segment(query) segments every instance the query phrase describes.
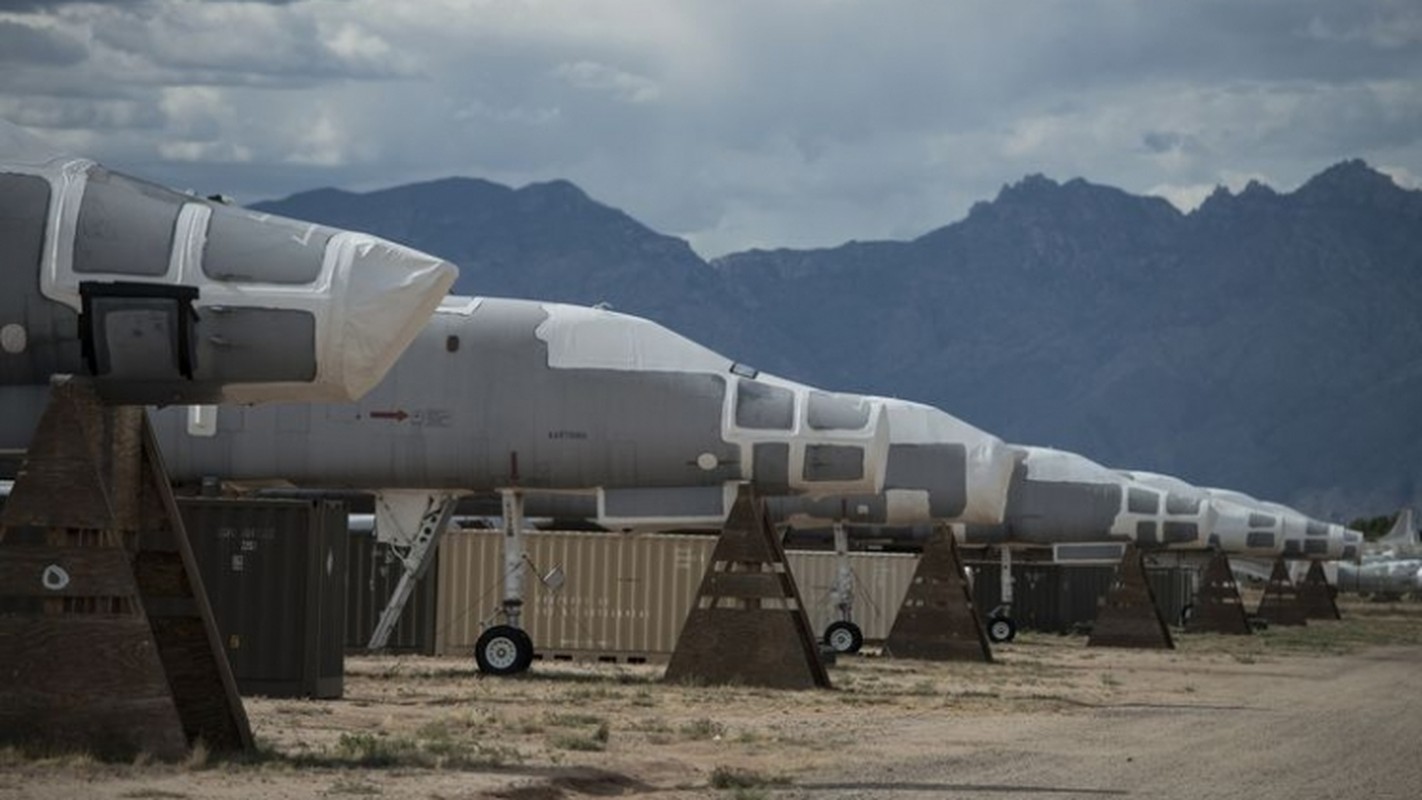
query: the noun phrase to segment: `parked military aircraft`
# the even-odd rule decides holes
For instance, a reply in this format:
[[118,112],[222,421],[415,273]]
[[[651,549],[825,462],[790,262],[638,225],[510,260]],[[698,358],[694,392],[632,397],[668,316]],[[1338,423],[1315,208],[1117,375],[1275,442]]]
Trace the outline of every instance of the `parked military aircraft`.
[[[940,521],[986,523],[1001,522],[1013,467],[1022,455],[999,439],[934,407],[895,398],[865,397],[855,402],[881,404],[888,430],[888,448],[882,492],[874,493],[821,492],[790,494],[786,485],[767,486],[766,509],[772,523],[800,528],[837,523],[907,525]],[[608,530],[634,531],[699,530],[719,528],[726,518],[736,492],[734,481],[722,485],[619,488],[599,488],[594,495],[546,495],[528,498],[525,511],[531,516],[586,522]],[[825,428],[825,418],[818,414],[808,421],[811,427]]]
[[[719,514],[722,486],[748,480],[767,493],[880,493],[890,462],[888,413],[881,399],[827,392],[767,375],[733,362],[650,321],[610,311],[531,301],[484,298],[449,298],[383,382],[356,404],[314,406],[280,404],[202,412],[172,408],[153,415],[170,473],[177,482],[284,480],[295,486],[374,491],[380,532],[408,550],[407,563],[422,561],[462,493],[499,491],[503,498],[511,572],[521,574],[521,525],[524,497],[544,492],[582,493],[597,498],[605,515],[633,518],[686,512],[687,488],[710,487]],[[526,669],[533,647],[517,628],[521,588],[511,574],[506,609],[509,625],[492,628],[477,650],[481,665],[498,672]],[[0,440],[23,446],[34,423],[0,419]]]
[[1304,559],[1327,560],[1342,559],[1355,560],[1360,557],[1362,546],[1362,534],[1339,525],[1314,520],[1291,508],[1277,503],[1262,501],[1237,491],[1215,488],[1205,488],[1211,497],[1226,500],[1246,509],[1250,513],[1249,524],[1252,533],[1270,533],[1283,545],[1278,553],[1287,559]]
[[[1239,514],[1219,513],[1195,492],[1182,492],[1171,486],[1151,486],[1074,453],[1048,448],[1012,445],[1023,456],[1012,466],[1002,521],[968,521],[961,524],[943,517],[936,521],[950,522],[959,542],[970,545],[995,545],[1001,547],[1005,571],[1010,577],[1010,550],[1014,547],[1069,547],[1076,558],[1119,558],[1121,543],[1132,542],[1144,548],[1204,549],[1215,532],[1239,523]],[[987,622],[988,634],[995,641],[1009,641],[1015,634],[1016,625],[1011,616],[1011,579],[1003,581],[1004,594],[1001,605],[991,611]],[[899,540],[923,539],[931,534],[931,528],[921,525],[908,528],[881,526],[866,534]],[[807,528],[823,527],[824,519],[812,519],[795,530],[797,537]],[[857,536],[866,535],[864,527],[856,524],[850,531]],[[851,639],[830,640],[832,645],[849,644]],[[793,498],[779,502],[793,504],[804,502]],[[803,523],[808,514],[796,518]]]
[[1413,520],[1412,508],[1404,508],[1399,513],[1388,533],[1377,540],[1366,544],[1359,564],[1340,563],[1338,567],[1337,586],[1340,591],[1354,592],[1382,596],[1399,596],[1410,593],[1422,593],[1422,540]]
[[1375,541],[1364,545],[1364,560],[1374,557],[1396,558],[1417,557],[1422,558],[1422,536],[1419,532],[1414,521],[1413,510],[1409,508],[1403,508],[1399,512],[1392,526],[1386,534]]
[[1338,566],[1336,585],[1339,591],[1369,594],[1376,596],[1398,596],[1411,593],[1422,593],[1422,558],[1394,558],[1384,557],[1364,560],[1360,565],[1341,561]]
[[0,121],[0,245],[6,257],[0,273],[0,386],[45,385],[54,374],[90,375],[104,399],[124,404],[354,400],[376,384],[419,330],[456,277],[456,269],[445,261],[371,236],[284,219],[177,192],[109,170],[93,161],[59,153],[21,129]]
[[[934,407],[899,399],[874,397],[885,408],[889,439],[883,487],[880,493],[776,494],[766,497],[766,513],[773,524],[796,527],[831,526],[841,561],[836,583],[831,592],[838,617],[828,625],[823,639],[840,652],[857,652],[864,638],[853,618],[853,577],[847,561],[848,535],[846,526],[881,525],[896,526],[955,522],[996,523],[1002,520],[1013,468],[1023,454],[997,438]],[[720,485],[649,488],[600,488],[593,496],[545,495],[528,497],[525,511],[532,516],[594,524],[605,529],[625,531],[708,530],[722,526],[737,492],[734,482]],[[770,487],[780,493],[786,487]]]

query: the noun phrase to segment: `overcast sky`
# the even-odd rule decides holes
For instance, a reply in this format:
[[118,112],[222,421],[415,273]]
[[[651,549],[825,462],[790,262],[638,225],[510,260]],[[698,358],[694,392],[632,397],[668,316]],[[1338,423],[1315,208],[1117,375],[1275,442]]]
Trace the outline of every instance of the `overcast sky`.
[[601,1],[366,0],[64,3],[0,0],[0,117],[29,128],[61,147],[169,185],[255,202],[325,185],[364,190],[453,175],[477,176],[514,185],[563,177],[662,232],[684,236],[705,257],[757,246],[832,246],[850,239],[909,238],[962,217],[971,205],[1032,172],[1063,180],[1078,176],[1193,207],[1216,183],[1238,188],[1253,177],[1287,191],[1334,162],[1359,156],[1411,188],[1422,178],[1422,1],[1284,0],[1277,2],[853,2],[849,0],[609,0]]

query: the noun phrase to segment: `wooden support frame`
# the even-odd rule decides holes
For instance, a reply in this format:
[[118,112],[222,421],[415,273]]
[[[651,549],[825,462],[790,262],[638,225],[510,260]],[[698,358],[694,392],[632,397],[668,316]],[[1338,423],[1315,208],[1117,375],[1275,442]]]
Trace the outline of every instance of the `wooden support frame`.
[[992,662],[992,651],[959,556],[955,538],[945,526],[939,525],[925,545],[913,578],[884,645],[884,655],[940,661],[965,661]]
[[105,407],[87,380],[61,377],[52,385],[51,396],[0,521],[0,674],[13,677],[0,684],[0,742],[45,750],[86,750],[101,756],[127,758],[143,752],[162,759],[180,759],[199,741],[216,753],[251,749],[251,732],[211,612],[147,416],[141,407]]
[[1305,617],[1310,620],[1341,620],[1341,614],[1336,602],[1336,589],[1329,584],[1321,562],[1315,560],[1310,562],[1310,567],[1304,579],[1298,586],[1300,601],[1304,608]]
[[1252,635],[1253,631],[1227,556],[1224,552],[1215,552],[1204,571],[1192,605],[1191,612],[1184,626],[1187,632],[1205,632],[1232,635]]
[[1087,645],[1143,649],[1174,649],[1173,637],[1155,602],[1154,594],[1146,578],[1142,552],[1132,544],[1127,544],[1111,587],[1098,606],[1098,612]]
[[764,505],[749,485],[742,485],[717,543],[693,606],[685,622],[664,676],[667,681],[718,684],[740,684],[789,689],[829,688],[830,682],[782,546],[767,520]]
[[1303,626],[1307,624],[1305,609],[1299,591],[1290,578],[1289,571],[1284,559],[1278,557],[1275,561],[1256,615],[1272,626]]

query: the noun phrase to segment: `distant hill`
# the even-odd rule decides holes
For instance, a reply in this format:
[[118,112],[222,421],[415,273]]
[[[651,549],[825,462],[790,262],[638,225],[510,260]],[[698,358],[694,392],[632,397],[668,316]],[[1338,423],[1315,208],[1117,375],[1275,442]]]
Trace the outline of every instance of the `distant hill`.
[[1359,160],[1328,168],[1291,194],[1252,184],[1236,195],[1222,189],[1185,215],[1166,202],[1075,179],[1064,183],[1032,175],[974,206],[966,218],[910,241],[855,242],[831,249],[749,251],[705,263],[680,239],[659,234],[562,181],[516,189],[478,180],[451,179],[362,194],[321,190],[258,206],[276,213],[367,230],[449,258],[463,268],[457,292],[597,303],[653,318],[736,359],[826,387],[901,396],[932,403],[1009,440],[1067,448],[1110,465],[1168,472],[1200,484],[1228,486],[1340,520],[1422,500],[1422,192],[1404,190]]

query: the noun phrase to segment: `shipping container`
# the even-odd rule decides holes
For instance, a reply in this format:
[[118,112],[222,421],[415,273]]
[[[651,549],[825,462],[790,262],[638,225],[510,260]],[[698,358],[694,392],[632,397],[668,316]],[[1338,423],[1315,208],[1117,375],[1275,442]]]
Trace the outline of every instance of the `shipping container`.
[[[602,658],[635,661],[664,658],[672,651],[717,540],[712,536],[567,532],[530,532],[525,536],[528,572],[522,622],[542,658]],[[496,531],[466,531],[448,533],[442,541],[439,560],[436,648],[441,655],[468,655],[485,626],[499,621],[502,593],[502,534]],[[562,572],[561,588],[554,590],[544,579],[556,569]]]
[[[1018,563],[1012,565],[1014,582],[1012,616],[1019,629],[1066,633],[1095,620],[1099,602],[1107,593],[1115,576],[1116,567],[1101,565],[1088,566],[1045,563]],[[1194,571],[1187,567],[1151,567],[1146,570],[1147,578],[1156,597],[1157,606],[1170,624],[1179,623],[1181,611],[1193,595]],[[1000,568],[996,562],[973,562],[968,565],[974,579],[974,598],[985,615],[1000,604],[1001,592]]]
[[[403,572],[402,564],[388,544],[380,543],[370,531],[357,531],[352,529],[348,538],[345,645],[347,652],[364,652],[377,623]],[[385,650],[398,653],[433,654],[435,650],[438,554],[436,560],[417,582],[387,643]]]
[[[886,639],[913,578],[919,559],[917,554],[902,553],[852,552],[848,556],[854,584],[853,620],[860,628],[866,642],[881,642]],[[832,593],[838,571],[838,562],[835,553],[820,551],[787,551],[787,560],[805,606],[812,632],[818,637],[822,636],[827,626],[840,618]]]
[[[716,537],[703,535],[640,535],[576,532],[530,532],[526,537],[529,563],[523,622],[541,657],[601,658],[632,661],[665,659],[673,650],[716,543]],[[502,535],[495,531],[467,531],[445,535],[439,556],[436,652],[448,655],[468,655],[484,627],[498,620],[501,596]],[[856,580],[855,618],[869,640],[885,639],[910,582],[919,557],[909,554],[855,553],[848,557]],[[817,635],[837,616],[829,595],[838,568],[833,553],[789,551],[786,559],[804,602],[813,632]],[[562,589],[553,592],[541,579],[556,568],[562,571]]]
[[180,498],[178,503],[213,610],[216,624],[242,694],[339,698],[343,691],[347,541],[346,509],[344,503],[325,500],[271,500]]

